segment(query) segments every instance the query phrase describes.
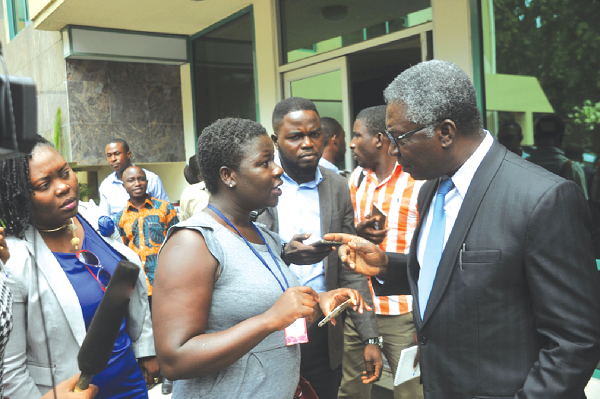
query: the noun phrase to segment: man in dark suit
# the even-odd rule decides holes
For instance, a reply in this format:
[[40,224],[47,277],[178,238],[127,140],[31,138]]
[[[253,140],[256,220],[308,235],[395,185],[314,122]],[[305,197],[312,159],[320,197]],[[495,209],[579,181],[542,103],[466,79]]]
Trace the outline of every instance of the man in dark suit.
[[[269,208],[259,215],[257,221],[264,224],[271,230],[280,234],[288,259],[299,259],[289,266],[302,284],[310,286],[318,292],[344,287],[358,289],[372,307],[372,299],[366,278],[343,269],[335,252],[328,246],[304,245],[319,239],[325,234],[331,232],[344,232],[354,234],[354,215],[348,187],[345,179],[334,172],[317,165],[323,151],[323,139],[319,114],[314,104],[309,100],[291,97],[282,101],[275,107],[273,115],[274,142],[278,150],[276,160],[284,170],[282,192],[277,208]],[[315,322],[308,330],[309,342],[301,346],[302,353],[301,374],[311,383],[320,399],[336,399],[341,375],[338,368],[341,363],[343,352],[343,324],[340,316],[336,326],[330,325],[320,329]],[[361,314],[349,312],[365,345],[364,353],[369,383],[380,378],[383,362],[378,342],[377,321],[372,311]]]
[[413,178],[430,180],[422,187],[418,200],[420,218],[409,253],[407,274],[405,257],[382,253],[376,246],[358,238],[334,234],[324,237],[350,242],[339,251],[342,260],[356,272],[383,277],[386,283],[376,288],[382,294],[411,292],[415,298],[414,309],[425,398],[445,399],[498,398],[583,398],[585,388],[600,357],[600,284],[591,247],[589,210],[580,187],[510,153],[482,129],[474,88],[467,75],[454,64],[435,60],[416,65],[398,76],[384,92],[387,105],[386,129],[393,140],[388,150]]

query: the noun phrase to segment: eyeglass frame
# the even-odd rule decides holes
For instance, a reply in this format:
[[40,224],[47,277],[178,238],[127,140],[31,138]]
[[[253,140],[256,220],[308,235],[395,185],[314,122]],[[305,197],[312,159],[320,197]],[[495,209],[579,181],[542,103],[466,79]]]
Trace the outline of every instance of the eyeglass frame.
[[395,137],[386,129],[385,128],[385,132],[389,139],[399,148],[400,146],[400,141],[418,132],[431,127],[435,126],[439,123],[445,119],[441,119],[429,125],[412,130],[401,135],[397,137]]
[[[99,257],[92,252],[88,250],[82,249],[76,253],[76,259],[85,266],[99,284],[101,289],[105,292],[111,277],[112,279],[112,274],[102,266]],[[79,254],[83,252],[90,253],[97,259],[99,265],[95,265],[85,262],[81,261],[79,258]],[[108,274],[109,277],[106,286],[102,283],[99,277],[101,270]],[[92,266],[98,268],[98,271],[95,275],[89,267]]]

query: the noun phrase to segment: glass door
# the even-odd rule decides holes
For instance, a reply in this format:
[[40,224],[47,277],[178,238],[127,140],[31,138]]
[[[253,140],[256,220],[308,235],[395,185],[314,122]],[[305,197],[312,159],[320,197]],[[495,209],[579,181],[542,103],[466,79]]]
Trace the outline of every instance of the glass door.
[[[348,80],[347,58],[343,56],[331,60],[284,73],[283,78],[284,94],[285,98],[292,97],[301,97],[309,99],[314,102],[321,117],[330,117],[336,119],[343,127],[346,134],[346,143],[350,144],[352,129],[351,112],[350,107],[351,101]],[[337,165],[341,169],[352,170],[352,153],[347,149],[345,157],[344,165]]]

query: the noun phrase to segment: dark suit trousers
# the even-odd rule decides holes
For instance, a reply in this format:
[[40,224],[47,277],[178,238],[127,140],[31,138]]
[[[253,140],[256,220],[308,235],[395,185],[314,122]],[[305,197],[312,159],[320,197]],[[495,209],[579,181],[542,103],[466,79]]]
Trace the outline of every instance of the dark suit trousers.
[[328,326],[318,327],[318,323],[314,322],[308,329],[309,342],[301,345],[301,375],[310,382],[316,393],[319,399],[336,399],[338,390],[341,380],[341,366],[334,370],[330,368],[328,341]]

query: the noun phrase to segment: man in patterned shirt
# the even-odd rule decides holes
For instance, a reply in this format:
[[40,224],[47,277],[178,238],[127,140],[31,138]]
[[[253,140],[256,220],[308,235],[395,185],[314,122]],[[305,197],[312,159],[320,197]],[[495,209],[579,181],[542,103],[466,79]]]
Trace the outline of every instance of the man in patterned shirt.
[[[408,173],[404,172],[394,157],[388,155],[389,139],[385,133],[386,105],[364,109],[359,113],[353,127],[353,136],[350,147],[359,165],[353,172],[349,182],[355,218],[357,234],[379,245],[385,252],[408,253],[413,233],[418,221],[417,198],[419,190],[424,181],[415,181]],[[415,330],[412,313],[412,297],[403,295],[385,296],[375,296],[369,279],[380,334],[383,338],[383,352],[394,374],[396,370],[402,349],[414,345]],[[370,395],[371,385],[362,385],[360,377],[364,368],[361,356],[364,346],[357,334],[351,321],[345,323],[343,377],[338,398],[368,399]],[[423,398],[423,390],[417,377],[394,388],[394,399],[412,399]],[[376,219],[371,215],[374,202],[387,214],[386,225],[375,228]]]
[[149,299],[151,305],[152,288],[159,250],[165,238],[168,229],[179,222],[175,208],[169,202],[150,197],[147,193],[147,181],[145,172],[141,167],[131,166],[123,172],[123,185],[130,197],[125,208],[115,215],[115,224],[125,245],[137,253],[140,258],[146,274]]

